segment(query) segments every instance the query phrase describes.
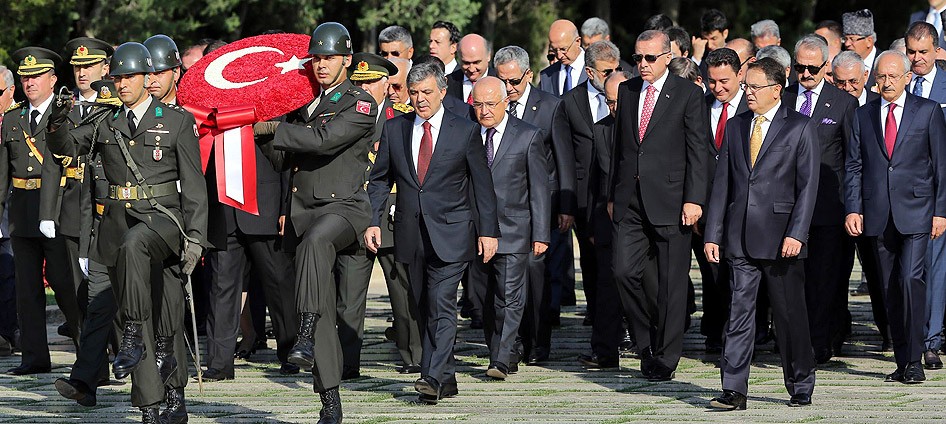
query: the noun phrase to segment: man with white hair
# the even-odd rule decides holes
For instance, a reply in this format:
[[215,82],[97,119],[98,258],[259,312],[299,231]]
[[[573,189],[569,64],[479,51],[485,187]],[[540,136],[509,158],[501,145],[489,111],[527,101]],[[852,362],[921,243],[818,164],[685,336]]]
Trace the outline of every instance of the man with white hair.
[[595,42],[605,40],[610,41],[610,30],[607,22],[600,18],[596,17],[593,17],[585,20],[581,27],[581,44],[582,48],[586,48]]
[[752,41],[757,49],[772,45],[780,45],[780,33],[778,25],[776,22],[770,19],[766,19],[757,22],[751,25],[750,30]]

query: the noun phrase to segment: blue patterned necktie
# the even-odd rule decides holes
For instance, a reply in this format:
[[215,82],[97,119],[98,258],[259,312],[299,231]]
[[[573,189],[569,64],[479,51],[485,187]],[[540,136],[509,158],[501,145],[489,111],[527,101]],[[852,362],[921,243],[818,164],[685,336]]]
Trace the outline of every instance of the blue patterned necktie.
[[604,94],[599,92],[597,95],[598,102],[597,113],[595,120],[596,123],[601,120],[608,115],[609,111],[606,100]]
[[913,89],[912,94],[919,97],[923,97],[923,83],[925,80],[923,76],[918,76],[914,81],[914,85]]
[[572,87],[571,67],[570,65],[566,65],[564,66],[565,72],[565,79],[563,87],[562,94],[563,94],[569,91]]
[[802,105],[799,111],[800,113],[805,115],[809,117],[812,115],[812,90],[807,90],[803,93],[805,96],[805,100]]
[[495,154],[494,151],[494,146],[493,137],[497,131],[495,128],[489,128],[486,132],[486,151],[488,166],[491,167],[493,163]]

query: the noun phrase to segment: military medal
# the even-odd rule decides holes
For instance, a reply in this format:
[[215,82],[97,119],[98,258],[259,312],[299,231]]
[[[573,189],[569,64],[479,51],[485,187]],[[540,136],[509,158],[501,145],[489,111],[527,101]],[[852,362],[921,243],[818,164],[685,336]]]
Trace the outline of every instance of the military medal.
[[154,161],[160,161],[163,157],[163,152],[160,147],[155,147],[154,151],[152,156]]

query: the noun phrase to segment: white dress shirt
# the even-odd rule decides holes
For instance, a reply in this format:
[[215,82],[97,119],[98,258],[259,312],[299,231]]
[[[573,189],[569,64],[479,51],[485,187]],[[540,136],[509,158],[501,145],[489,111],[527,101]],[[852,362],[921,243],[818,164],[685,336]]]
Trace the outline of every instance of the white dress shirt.
[[[493,159],[498,151],[502,138],[505,132],[506,125],[508,121],[509,116],[505,114],[501,122],[495,127],[496,132],[493,136]],[[485,148],[487,139],[486,132],[487,134],[487,127],[481,126],[481,135]]]
[[[587,85],[589,106],[592,114],[594,123],[596,123],[609,114],[605,99],[597,95],[600,93],[604,96],[604,93],[599,92],[590,82]],[[604,103],[603,107],[605,112],[604,114],[599,116],[598,113],[599,103]]]
[[411,148],[415,171],[417,171],[418,160],[421,141],[424,133],[423,122],[430,122],[431,126],[432,146],[431,152],[432,154],[435,150],[444,114],[444,108],[442,105],[437,111],[429,120],[425,120],[419,116],[415,115],[415,119],[413,124]]
[[[142,118],[146,113],[152,102],[152,96],[148,95],[144,101],[133,109],[131,109],[134,113],[134,123],[137,128]],[[129,110],[126,104],[123,107],[123,114],[127,115]]]
[[[821,79],[823,80],[813,89],[811,89],[811,108],[812,114],[816,107],[820,94],[823,89],[825,83],[825,79]],[[799,91],[796,99],[795,106],[795,111],[800,112],[803,105],[806,99],[805,91],[809,90],[799,84]]]
[[873,47],[871,51],[866,58],[864,58],[865,69],[867,69],[869,74],[873,69],[875,58],[877,54],[877,48]]
[[524,115],[526,106],[529,96],[531,92],[531,84],[527,84],[524,92],[517,102],[516,111],[516,116],[520,119],[522,119]]
[[942,17],[941,13],[946,9],[946,4],[938,9],[930,8],[926,17],[926,22],[934,26],[939,34],[942,34]]
[[867,100],[867,92],[870,88],[865,87],[862,91],[860,96],[858,98],[859,106],[862,106],[866,104]]
[[465,103],[471,94],[473,87],[474,83],[464,74],[462,89],[463,89],[463,97],[462,99]]
[[49,108],[55,95],[50,95],[47,99],[42,102],[37,106],[34,107],[31,103],[29,109],[27,116],[32,119],[34,109],[40,112],[37,118],[37,124],[41,120],[43,116]]
[[[570,65],[570,71],[572,84],[571,88],[573,88],[579,84],[580,75],[584,72],[585,64],[585,54],[584,49],[580,49],[579,55],[574,59]],[[566,71],[564,63],[559,69],[558,90],[564,87]]]
[[[894,111],[894,116],[898,129],[902,121],[901,119],[906,96],[906,90],[892,103],[896,104]],[[887,115],[889,112],[888,108],[891,103],[881,97],[880,121],[881,127],[881,134],[886,134],[886,125]]]
[[[767,119],[761,124],[761,129],[763,144],[771,124],[774,117],[781,105],[781,101],[780,101],[763,115]],[[755,118],[761,115],[754,113],[753,116],[753,120],[750,124],[750,141],[755,125]]]
[[660,77],[652,84],[646,81],[643,81],[638,107],[638,115],[639,123],[643,114],[644,104],[646,100],[647,90],[650,85],[652,85],[656,88],[654,108],[660,99],[660,94],[669,74],[669,70],[665,70],[664,74]]
[[[80,103],[83,102],[93,103],[96,101],[98,92],[93,91],[91,96],[87,98],[82,95],[80,91],[78,94],[78,100]],[[83,114],[85,113],[85,109],[90,106],[84,105],[80,105],[80,113]]]
[[451,62],[445,64],[445,75],[448,75],[452,73],[457,69],[458,65],[458,63],[455,58],[454,59],[450,61]]
[[917,81],[920,76],[924,78],[922,85],[922,97],[928,99],[930,96],[933,82],[935,78],[937,71],[935,63],[931,71],[926,75],[915,75],[913,80],[909,86],[910,91],[911,95],[914,92]]
[[[711,127],[713,136],[715,136],[720,118],[722,114],[722,103],[718,99],[714,101],[711,110]],[[740,88],[736,95],[728,102],[727,113],[727,122],[734,117],[741,101],[743,100],[744,94],[743,90]]]

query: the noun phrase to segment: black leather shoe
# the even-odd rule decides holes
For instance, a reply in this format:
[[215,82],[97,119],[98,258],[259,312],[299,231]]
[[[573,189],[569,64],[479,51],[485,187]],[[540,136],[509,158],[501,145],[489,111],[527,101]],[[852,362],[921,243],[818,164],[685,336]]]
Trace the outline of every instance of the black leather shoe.
[[651,348],[649,346],[641,350],[640,354],[641,364],[641,372],[644,378],[650,379],[654,373],[656,366],[656,362]]
[[943,363],[939,356],[936,352],[932,350],[927,350],[924,355],[925,368],[931,370],[938,370],[943,368]]
[[395,328],[393,327],[389,327],[385,329],[384,333],[386,340],[394,342],[396,341],[397,334]]
[[173,337],[167,336],[156,336],[155,341],[155,356],[160,376],[162,380],[163,384],[167,384],[170,378],[177,369],[177,361],[174,356],[173,343]]
[[433,396],[421,393],[418,397],[418,402],[431,405],[436,405],[441,399],[450,398],[454,397],[458,395],[458,388],[456,383],[447,383],[442,386],[440,396]]
[[95,390],[90,389],[85,383],[79,380],[72,379],[58,378],[54,384],[58,392],[65,398],[75,400],[80,406],[91,407],[96,405],[96,397]]
[[359,368],[344,367],[341,376],[341,380],[345,381],[346,380],[351,380],[356,379],[361,377]]
[[513,364],[507,367],[507,374],[511,375],[512,374],[517,374],[519,370],[519,366],[518,362],[514,362]]
[[893,350],[892,343],[890,339],[883,339],[881,345],[881,351],[884,352],[892,352]]
[[319,414],[320,418],[317,424],[341,424],[343,416],[342,413],[342,407],[338,387],[336,387],[319,393],[322,406]]
[[619,368],[619,358],[607,358],[601,357],[594,353],[590,355],[581,354],[577,357],[579,362],[590,369],[598,369]]
[[57,334],[64,337],[69,338],[74,338],[73,332],[72,331],[69,327],[67,323],[61,323],[57,328]]
[[903,382],[905,369],[903,368],[897,368],[894,372],[885,376],[885,382]]
[[414,382],[414,389],[418,392],[429,396],[440,397],[440,384],[434,378],[427,376],[423,376]]
[[646,377],[648,381],[655,382],[670,381],[675,378],[675,374],[674,370],[672,370],[658,363],[652,367],[650,374]]
[[924,382],[926,379],[921,363],[919,361],[908,364],[904,371],[902,383],[907,384],[918,384]]
[[410,364],[395,368],[399,374],[415,374],[421,372],[421,366],[414,364]]
[[166,387],[165,399],[167,407],[160,415],[159,418],[161,424],[183,424],[188,422],[188,417],[185,402],[183,388],[170,388]]
[[115,378],[120,380],[125,378],[135,370],[136,370],[142,360],[146,358],[147,354],[142,339],[142,324],[130,321],[125,323],[121,343],[118,351],[113,362],[112,367]]
[[30,366],[21,364],[21,365],[7,370],[7,374],[19,376],[20,375],[26,375],[47,373],[51,372],[51,366],[42,367]]
[[723,410],[746,410],[746,396],[734,391],[728,390],[724,390],[722,396],[715,398],[710,401],[710,407],[713,408]]
[[294,364],[286,362],[281,364],[279,372],[282,375],[292,375],[300,373],[300,367]]
[[234,353],[234,358],[237,359],[247,360],[248,362],[252,356],[256,352],[255,349],[241,349]]
[[631,357],[637,349],[636,343],[628,330],[624,330],[624,336],[622,340],[619,345],[620,356],[625,357]]
[[142,424],[161,424],[160,421],[159,410],[157,406],[151,406],[149,407],[141,407],[139,408],[142,413]]
[[862,296],[869,295],[869,290],[868,285],[866,282],[862,282],[855,290],[850,291],[850,295],[853,296]]
[[311,369],[314,363],[314,342],[313,337],[317,318],[315,313],[300,313],[300,325],[295,344],[288,355],[288,362],[295,364],[306,369]]
[[788,406],[793,407],[797,407],[810,406],[812,402],[811,401],[811,395],[807,394],[797,394],[793,395],[788,403]]
[[548,349],[540,347],[534,347],[528,356],[526,360],[526,365],[538,365],[544,362],[548,361],[549,357]]
[[487,368],[486,375],[495,379],[504,380],[509,376],[508,368],[505,364],[498,362],[494,362]]
[[234,375],[225,373],[221,370],[213,368],[208,368],[202,375],[202,380],[206,382],[214,382],[234,379]]

